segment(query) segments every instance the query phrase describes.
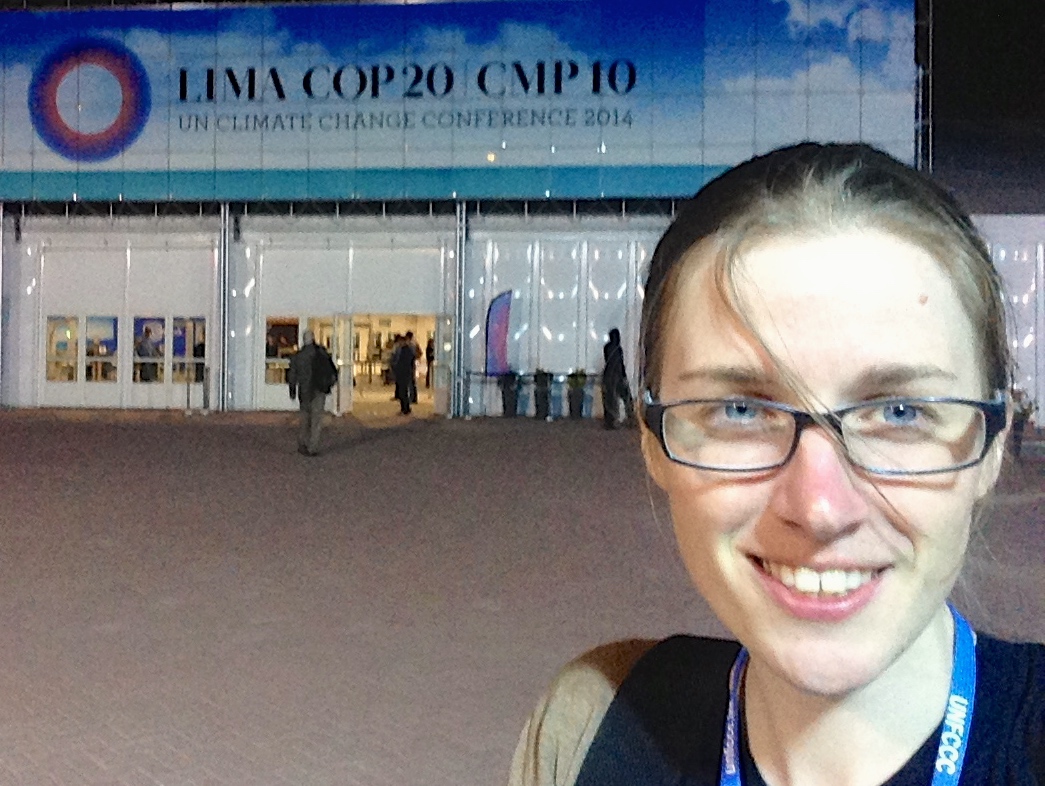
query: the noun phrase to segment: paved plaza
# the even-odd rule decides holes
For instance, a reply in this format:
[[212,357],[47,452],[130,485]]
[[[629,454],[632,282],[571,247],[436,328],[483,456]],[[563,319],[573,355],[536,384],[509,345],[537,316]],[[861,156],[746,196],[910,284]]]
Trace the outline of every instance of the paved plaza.
[[[565,660],[602,641],[680,631],[721,634],[676,557],[665,505],[644,480],[635,430],[604,431],[593,421],[386,419],[366,425],[343,418],[326,431],[324,455],[311,459],[296,454],[291,416],[78,415],[0,411],[0,784],[161,786],[495,786],[503,781],[520,726],[546,682]],[[963,582],[963,606],[979,626],[1011,637],[1045,640],[1045,461],[1031,444],[1024,462],[1010,467]]]

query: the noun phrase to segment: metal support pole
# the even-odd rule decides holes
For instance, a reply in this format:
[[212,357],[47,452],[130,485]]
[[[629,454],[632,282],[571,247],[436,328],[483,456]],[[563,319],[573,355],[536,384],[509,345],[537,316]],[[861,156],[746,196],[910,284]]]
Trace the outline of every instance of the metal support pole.
[[934,168],[934,96],[933,43],[934,27],[933,8],[934,4],[932,0],[916,0],[915,49],[917,73],[917,119],[915,160],[916,168],[931,173]]
[[[1036,337],[1045,335],[1045,300],[1045,290],[1043,286],[1045,282],[1045,243],[1038,242],[1033,245],[1035,256],[1035,309],[1034,328]],[[1032,416],[1038,428],[1045,424],[1045,419],[1042,419],[1042,407],[1045,403],[1045,359],[1043,355],[1045,348],[1040,341],[1035,341],[1034,383],[1033,390],[1027,393],[1033,395],[1033,400],[1037,408],[1036,417]]]
[[456,204],[455,289],[453,344],[453,356],[450,410],[451,417],[461,417],[466,414],[466,402],[465,398],[466,388],[464,351],[465,343],[465,299],[464,295],[465,279],[465,254],[467,246],[467,233],[468,227],[466,202],[459,200]]
[[230,290],[230,258],[231,226],[230,206],[228,202],[222,202],[220,209],[220,233],[218,253],[218,315],[220,330],[218,381],[218,411],[226,411],[229,407],[229,360],[230,314],[229,294]]
[[9,324],[9,307],[4,296],[4,253],[4,232],[5,204],[0,201],[0,404],[4,403],[2,396],[3,391],[4,361],[3,342],[4,332]]

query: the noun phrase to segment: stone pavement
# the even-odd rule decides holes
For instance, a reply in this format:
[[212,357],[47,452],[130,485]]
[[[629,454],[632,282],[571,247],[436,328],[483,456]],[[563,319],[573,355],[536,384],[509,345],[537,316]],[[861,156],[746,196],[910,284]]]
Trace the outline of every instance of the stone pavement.
[[[635,431],[604,432],[593,422],[387,419],[383,429],[342,418],[325,433],[325,454],[313,459],[296,455],[292,420],[284,415],[108,415],[6,411],[0,422],[0,784],[263,786],[346,784],[373,786],[489,786],[502,783],[522,720],[559,664],[596,643],[633,636],[658,636],[679,630],[721,633],[677,560],[664,506],[644,481]],[[1010,470],[971,563],[964,606],[981,626],[1011,636],[1045,640],[1044,462],[1030,449],[1027,460]]]

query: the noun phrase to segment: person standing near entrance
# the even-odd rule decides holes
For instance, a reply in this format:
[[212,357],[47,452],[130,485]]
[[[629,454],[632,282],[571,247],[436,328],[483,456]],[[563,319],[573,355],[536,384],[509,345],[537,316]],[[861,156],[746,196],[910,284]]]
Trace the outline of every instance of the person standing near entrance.
[[391,365],[395,381],[396,399],[400,402],[401,414],[411,414],[411,404],[415,399],[413,390],[417,348],[412,339],[412,333],[408,333],[401,342],[398,342],[392,356]]
[[619,402],[623,400],[627,422],[632,422],[634,417],[633,403],[625,371],[620,333],[616,327],[609,331],[609,340],[604,346],[604,366],[602,382],[602,388],[604,419],[604,428],[609,429],[615,428],[619,407]]
[[410,400],[412,404],[416,404],[418,400],[416,377],[416,365],[422,356],[422,352],[416,340],[412,331],[407,331],[405,339],[412,350],[414,363],[412,368],[409,382],[410,392]]
[[[160,348],[153,336],[151,327],[146,325],[134,348],[135,355],[140,358],[145,358],[151,360],[161,356]],[[158,364],[154,362],[139,362],[138,366],[140,382],[155,382],[158,378]]]
[[431,387],[433,366],[435,358],[435,345],[434,338],[429,338],[427,342],[425,350],[426,370],[426,378],[425,383],[426,389]]
[[298,453],[309,456],[317,456],[326,398],[337,378],[337,368],[326,349],[316,344],[313,332],[307,329],[302,336],[302,347],[291,357],[288,374],[289,394],[291,399],[298,399],[299,409]]

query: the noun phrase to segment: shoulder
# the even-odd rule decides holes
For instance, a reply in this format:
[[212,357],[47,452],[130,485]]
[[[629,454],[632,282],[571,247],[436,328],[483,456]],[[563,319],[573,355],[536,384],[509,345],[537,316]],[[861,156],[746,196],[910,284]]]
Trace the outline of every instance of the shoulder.
[[1045,645],[1004,641],[979,633],[977,641],[977,683],[976,702],[971,725],[970,753],[975,757],[974,769],[983,771],[984,783],[1045,783]]
[[636,639],[611,643],[593,649],[568,664],[558,673],[525,724],[513,758],[509,779],[510,786],[569,786],[575,782],[589,747],[618,689],[637,661],[657,643],[651,640]]
[[[529,719],[519,741],[511,769],[510,786],[574,786],[583,769],[584,783],[671,783],[670,772],[703,772],[706,749],[710,749],[714,767],[718,765],[728,689],[728,672],[740,647],[736,642],[688,636],[674,636],[661,641],[635,640],[606,645],[588,653],[563,668]],[[694,749],[694,740],[703,743],[705,737],[712,742]]]
[[982,686],[990,704],[1008,701],[1023,706],[1036,702],[1040,712],[1045,706],[1045,645],[1038,643],[1004,641],[985,634],[978,634],[977,641],[978,691]]

